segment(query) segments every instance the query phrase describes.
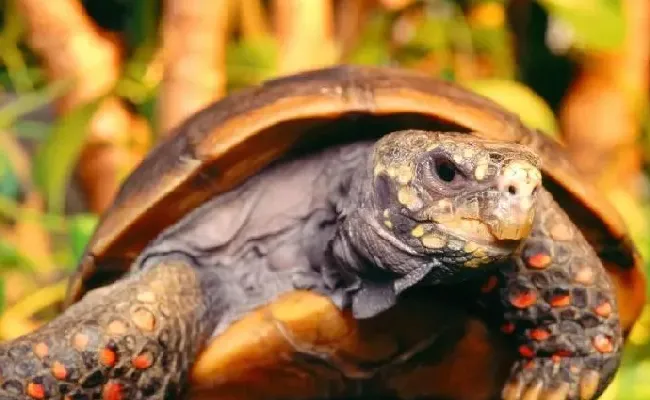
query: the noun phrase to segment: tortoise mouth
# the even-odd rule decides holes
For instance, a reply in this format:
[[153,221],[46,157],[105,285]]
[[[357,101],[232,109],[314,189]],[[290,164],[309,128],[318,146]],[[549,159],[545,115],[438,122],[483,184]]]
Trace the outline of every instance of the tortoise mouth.
[[447,235],[460,239],[466,242],[471,242],[499,253],[510,253],[517,248],[530,229],[528,226],[500,226],[491,225],[480,220],[471,218],[459,218],[451,221],[440,222],[436,223],[437,228]]

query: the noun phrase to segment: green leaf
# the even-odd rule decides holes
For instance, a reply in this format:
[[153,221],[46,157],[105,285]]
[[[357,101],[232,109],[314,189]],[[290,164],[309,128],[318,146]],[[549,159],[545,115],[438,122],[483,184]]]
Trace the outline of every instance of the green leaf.
[[365,65],[381,65],[390,62],[390,54],[386,40],[389,34],[391,22],[390,16],[385,13],[374,13],[365,25],[355,46],[347,57],[347,62],[352,64]]
[[591,50],[608,50],[620,47],[624,40],[626,27],[620,0],[539,0],[539,2],[549,13],[553,17],[564,23],[570,27],[574,36],[576,47]]
[[27,208],[21,208],[16,200],[8,197],[0,196],[0,217],[4,218],[11,222],[26,221],[32,221],[38,223],[51,232],[62,233],[66,232],[67,226],[66,220],[63,216],[49,213],[43,213]]
[[19,93],[23,93],[34,90],[34,86],[35,82],[30,75],[28,71],[26,60],[20,45],[24,37],[26,30],[25,20],[18,9],[16,0],[5,0],[3,6],[3,21],[2,32],[0,32],[0,59],[5,67],[13,89]]
[[0,152],[0,195],[5,197],[16,198],[20,189],[20,182],[17,176],[9,158],[6,153],[6,149]]
[[51,133],[41,144],[34,162],[34,173],[35,181],[45,195],[49,209],[55,213],[62,213],[64,209],[66,185],[85,142],[88,126],[99,105],[105,97],[100,97],[69,112],[57,120],[52,129]]
[[69,219],[69,238],[75,263],[79,261],[83,255],[85,248],[93,233],[98,221],[98,217],[93,214],[79,214]]
[[541,130],[550,136],[557,139],[559,130],[552,110],[540,96],[526,86],[514,81],[496,80],[478,80],[469,82],[465,82],[465,85],[477,93],[489,98],[513,112],[519,115],[523,122],[531,128],[536,128]]
[[50,104],[56,99],[64,94],[68,89],[72,87],[72,82],[68,81],[57,81],[43,89],[38,91],[21,94],[0,109],[0,130],[5,130],[12,126],[17,120],[26,115]]
[[[0,86],[8,91],[14,91],[21,94],[32,92],[34,90],[32,86],[47,84],[45,81],[45,77],[44,70],[35,65],[33,66],[25,66],[25,68],[19,71],[19,77],[16,76],[15,71],[11,71],[8,69],[0,70]],[[29,88],[25,90],[23,86],[27,87]]]
[[20,138],[29,139],[37,141],[40,141],[46,138],[51,128],[50,124],[45,122],[23,119],[15,122],[12,127],[12,132],[16,137]]
[[14,245],[4,240],[0,240],[0,270],[15,269],[23,269],[29,271],[35,271],[35,266],[31,260],[20,252]]
[[115,86],[114,93],[121,97],[125,98],[136,105],[139,105],[153,98],[157,93],[159,82],[156,80],[148,79],[147,75],[150,64],[156,54],[156,50],[155,46],[146,44],[135,50],[131,58],[124,65],[122,75]]
[[124,3],[130,7],[125,14],[126,24],[124,31],[126,39],[130,48],[136,48],[146,44],[154,44],[158,39],[158,27],[161,8],[160,2],[156,0],[141,0],[138,1]]
[[262,81],[271,77],[274,73],[277,62],[278,46],[276,40],[271,36],[262,36],[229,43],[227,48],[226,65],[226,72],[229,90],[254,85]]
[[0,275],[0,315],[2,315],[6,307],[6,293],[5,282],[4,278]]

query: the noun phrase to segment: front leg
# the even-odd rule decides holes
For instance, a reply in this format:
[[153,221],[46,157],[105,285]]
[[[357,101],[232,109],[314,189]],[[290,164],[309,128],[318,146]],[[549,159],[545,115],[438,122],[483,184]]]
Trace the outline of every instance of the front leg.
[[599,258],[581,233],[553,200],[550,193],[540,193],[540,200],[533,230],[512,263],[497,275],[490,277],[482,288],[485,297],[482,301],[501,320],[501,330],[515,339],[520,357],[513,367],[510,378],[501,395],[505,400],[566,399],[593,399],[598,397],[610,383],[620,362],[623,340],[612,283]]
[[221,314],[219,310],[224,304],[223,291],[214,271],[195,267],[191,261],[184,259],[164,259],[157,264],[104,288],[93,291],[54,320],[35,332],[0,345],[0,399],[148,399],[179,398],[186,389],[188,373],[196,355],[209,338]]

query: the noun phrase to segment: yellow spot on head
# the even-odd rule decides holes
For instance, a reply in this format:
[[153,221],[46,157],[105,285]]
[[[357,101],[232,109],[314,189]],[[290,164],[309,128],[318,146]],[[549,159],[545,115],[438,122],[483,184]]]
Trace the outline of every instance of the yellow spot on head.
[[138,293],[136,297],[138,301],[140,301],[144,303],[154,303],[156,300],[156,296],[153,292],[149,291],[146,291]]
[[516,177],[520,175],[525,176],[532,181],[537,181],[541,179],[541,175],[538,169],[528,162],[523,160],[518,160],[512,162],[507,165],[504,172],[504,176],[509,177]]
[[463,157],[467,159],[473,158],[476,153],[476,150],[470,147],[468,147],[463,150]]
[[390,214],[390,210],[389,209],[385,209],[383,212],[384,219],[385,218],[389,218]]
[[373,173],[375,177],[376,176],[380,175],[381,173],[385,171],[385,167],[383,165],[379,164],[377,164],[374,168],[374,169]]
[[477,180],[482,180],[486,177],[488,169],[488,164],[486,163],[480,163],[482,164],[478,164],[474,171],[474,175]]
[[411,180],[413,176],[412,170],[410,166],[408,165],[402,165],[398,167],[397,167],[395,171],[396,175],[396,178],[399,183],[403,185],[408,184]]
[[411,232],[412,236],[418,238],[423,236],[425,232],[424,233],[424,229],[422,225],[417,225]]
[[417,195],[414,189],[410,187],[402,187],[398,192],[398,200],[401,204],[405,206],[411,210],[419,209],[423,206],[422,201]]
[[446,239],[434,234],[427,234],[427,235],[422,236],[421,241],[424,247],[435,249],[441,248],[445,246],[447,242],[446,243]]
[[529,176],[532,179],[536,181],[540,181],[542,179],[542,175],[539,169],[535,168],[528,170]]
[[384,225],[390,229],[394,228],[393,227],[393,225],[391,221],[387,220],[385,220],[384,223]]

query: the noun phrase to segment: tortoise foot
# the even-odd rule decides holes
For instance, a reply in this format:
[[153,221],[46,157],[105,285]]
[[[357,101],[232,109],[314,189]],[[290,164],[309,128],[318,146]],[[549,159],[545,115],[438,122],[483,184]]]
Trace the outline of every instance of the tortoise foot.
[[501,397],[505,400],[587,400],[598,399],[611,379],[615,366],[605,366],[604,370],[595,356],[591,358],[570,358],[556,359],[550,358],[527,360],[521,360],[515,364],[512,370],[510,379],[503,389]]
[[177,398],[184,390],[189,368],[199,344],[205,337],[208,317],[195,270],[186,264],[173,262],[160,264],[108,287],[90,293],[58,318],[33,333],[0,345],[0,399],[63,399],[70,400],[98,398],[109,399],[152,399]]

